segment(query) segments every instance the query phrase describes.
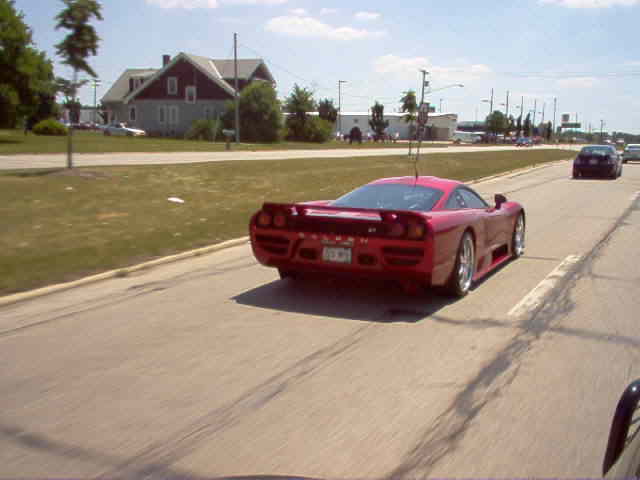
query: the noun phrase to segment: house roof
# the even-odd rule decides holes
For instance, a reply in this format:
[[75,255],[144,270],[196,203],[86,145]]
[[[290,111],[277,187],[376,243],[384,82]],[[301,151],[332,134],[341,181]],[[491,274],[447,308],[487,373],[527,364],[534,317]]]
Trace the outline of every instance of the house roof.
[[[238,61],[238,79],[248,80],[263,63],[264,63],[262,59],[242,59]],[[221,76],[226,79],[230,78],[234,78],[234,60],[213,60]],[[273,81],[273,79],[269,73],[270,80]]]
[[129,92],[129,82],[130,78],[141,76],[145,77],[149,77],[155,74],[159,70],[157,69],[145,68],[147,69],[127,69],[116,81],[102,98],[102,102],[108,102],[121,101]]
[[[188,61],[223,89],[234,96],[235,89],[225,79],[234,78],[234,61],[213,59],[181,52],[177,55],[164,67],[160,69],[127,69],[114,84],[101,100],[104,102],[123,101],[127,103],[148,86],[168,69],[181,59]],[[238,79],[248,80],[264,62],[260,59],[238,59]],[[129,91],[129,79],[137,76],[152,77],[133,91]],[[265,70],[270,79],[274,81],[268,69]]]
[[235,96],[235,91],[220,75],[212,60],[204,57],[199,57],[181,52],[176,56],[164,67],[156,72],[153,77],[128,94],[123,99],[124,103],[127,103],[134,98],[151,84],[167,70],[181,60],[185,60],[193,65],[211,80],[232,96]]

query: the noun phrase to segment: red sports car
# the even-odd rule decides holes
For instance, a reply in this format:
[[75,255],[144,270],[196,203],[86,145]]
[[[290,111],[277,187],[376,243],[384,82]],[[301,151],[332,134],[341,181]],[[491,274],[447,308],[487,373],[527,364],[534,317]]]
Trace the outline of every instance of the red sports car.
[[407,291],[415,291],[417,287],[442,287],[454,296],[465,296],[473,282],[509,259],[523,254],[525,245],[525,211],[519,203],[507,201],[504,195],[495,194],[495,206],[490,206],[475,192],[461,182],[429,176],[387,178],[374,181],[335,200],[290,204],[266,203],[251,219],[249,228],[253,252],[258,261],[264,265],[278,268],[281,278],[294,277],[301,272],[314,272],[377,277],[399,281]]

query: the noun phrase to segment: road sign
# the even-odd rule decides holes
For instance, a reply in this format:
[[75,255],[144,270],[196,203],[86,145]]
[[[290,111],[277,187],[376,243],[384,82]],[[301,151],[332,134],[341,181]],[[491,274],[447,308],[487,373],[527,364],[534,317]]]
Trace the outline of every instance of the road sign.
[[569,123],[570,121],[570,114],[562,114],[561,121],[563,123]]
[[429,103],[427,102],[428,103],[423,103],[420,105],[418,118],[418,122],[421,126],[426,124],[428,119],[428,115],[430,111]]
[[566,129],[577,129],[581,128],[581,123],[576,122],[570,123],[572,122],[564,122],[566,123],[562,123],[561,128]]

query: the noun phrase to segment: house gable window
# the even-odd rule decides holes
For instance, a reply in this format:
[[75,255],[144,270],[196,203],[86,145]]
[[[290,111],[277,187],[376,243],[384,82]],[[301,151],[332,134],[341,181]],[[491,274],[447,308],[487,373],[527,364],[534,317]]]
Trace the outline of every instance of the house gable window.
[[167,94],[170,95],[177,95],[178,91],[178,81],[177,77],[168,77],[167,80]]
[[190,104],[196,103],[196,98],[197,100],[196,93],[196,87],[194,86],[187,86],[185,89],[185,99],[186,103],[192,103]]

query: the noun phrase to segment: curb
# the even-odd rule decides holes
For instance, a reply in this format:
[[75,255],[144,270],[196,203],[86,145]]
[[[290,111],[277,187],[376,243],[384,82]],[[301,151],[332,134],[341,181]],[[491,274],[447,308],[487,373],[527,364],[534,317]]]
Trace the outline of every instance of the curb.
[[238,238],[177,254],[160,258],[135,265],[112,270],[73,281],[40,288],[33,290],[10,295],[4,297],[0,297],[0,307],[51,294],[112,278],[125,277],[129,274],[189,258],[203,255],[248,243],[250,237],[247,236]]

